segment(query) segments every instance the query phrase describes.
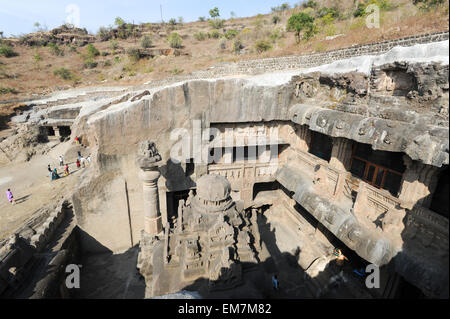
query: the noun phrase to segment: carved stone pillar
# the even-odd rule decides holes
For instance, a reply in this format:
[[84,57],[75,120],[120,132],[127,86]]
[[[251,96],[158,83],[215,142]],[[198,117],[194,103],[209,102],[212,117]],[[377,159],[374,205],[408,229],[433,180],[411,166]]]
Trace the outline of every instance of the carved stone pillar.
[[306,125],[302,125],[300,126],[296,126],[297,130],[296,132],[298,137],[298,142],[296,146],[298,149],[303,151],[308,152],[311,139],[311,133],[308,126]]
[[404,161],[407,168],[402,178],[402,184],[399,198],[405,208],[411,209],[416,205],[420,205],[429,208],[433,194],[436,188],[438,180],[436,175],[439,171],[439,168],[434,166],[428,165],[412,160],[408,157],[404,155]]
[[149,141],[141,142],[136,160],[137,165],[140,169],[139,176],[143,183],[144,216],[144,231],[151,236],[159,234],[162,230],[162,223],[159,204],[158,184],[158,180],[161,174],[158,167],[161,157],[156,149],[155,144]]
[[60,131],[58,126],[54,126],[53,129],[55,133],[55,137],[60,137],[61,135],[60,136]]
[[342,171],[350,171],[350,165],[352,153],[352,141],[345,138],[340,138],[338,137],[333,139],[333,145],[331,157],[330,161],[330,165],[335,168]]

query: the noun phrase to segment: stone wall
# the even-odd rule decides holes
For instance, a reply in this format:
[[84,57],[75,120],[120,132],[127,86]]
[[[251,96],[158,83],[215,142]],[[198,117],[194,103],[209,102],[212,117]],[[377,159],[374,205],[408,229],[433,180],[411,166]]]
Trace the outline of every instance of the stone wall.
[[304,68],[308,68],[331,63],[338,60],[365,55],[378,55],[386,52],[397,46],[410,46],[427,43],[449,40],[449,31],[440,32],[417,35],[396,39],[361,45],[357,45],[350,47],[317,53],[302,55],[279,57],[240,61],[236,63],[224,63],[211,67],[206,70],[196,71],[191,74],[169,77],[163,80],[148,83],[153,87],[166,85],[180,81],[195,79],[211,78],[241,74],[250,74],[252,75],[271,72]]

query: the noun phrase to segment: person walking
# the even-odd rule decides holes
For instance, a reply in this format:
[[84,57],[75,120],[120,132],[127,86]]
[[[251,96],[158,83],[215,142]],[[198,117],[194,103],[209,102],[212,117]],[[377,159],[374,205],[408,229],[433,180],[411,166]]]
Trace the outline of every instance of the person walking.
[[272,285],[274,290],[279,290],[279,282],[277,276],[278,275],[274,275],[272,278]]
[[75,141],[78,146],[80,143],[79,138],[77,137],[75,137]]
[[80,160],[78,159],[77,158],[76,163],[77,168],[80,168]]
[[64,176],[68,176],[70,174],[69,169],[69,167],[67,163],[64,168],[64,174],[65,172]]
[[60,166],[64,166],[64,160],[62,154],[61,156],[60,154],[59,159]]
[[78,151],[78,160],[82,161],[81,160],[82,156],[80,151]]
[[8,200],[12,205],[15,205],[15,200],[13,195],[10,189],[8,189],[6,193]]

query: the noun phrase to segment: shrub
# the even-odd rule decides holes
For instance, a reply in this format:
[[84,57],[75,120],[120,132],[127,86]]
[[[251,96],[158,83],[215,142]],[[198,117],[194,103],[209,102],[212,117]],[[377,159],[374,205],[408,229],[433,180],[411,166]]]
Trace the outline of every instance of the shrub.
[[146,35],[142,37],[141,42],[141,46],[144,48],[150,48],[152,44],[152,40],[151,40],[150,36]]
[[272,22],[273,24],[277,24],[281,20],[279,16],[276,15],[272,17]]
[[202,41],[206,39],[207,35],[206,33],[199,31],[201,32],[194,33],[194,38],[199,41]]
[[209,38],[212,38],[217,39],[221,37],[221,33],[220,32],[216,30],[212,30],[208,35]]
[[116,17],[115,20],[115,25],[117,25],[119,27],[125,24],[125,22],[122,18],[118,17]]
[[112,50],[116,50],[118,48],[118,44],[117,40],[110,40],[110,47]]
[[224,20],[220,19],[210,19],[209,21],[209,25],[215,29],[219,29],[223,27],[224,23]]
[[443,0],[413,0],[413,4],[416,5],[420,4],[419,7],[419,9],[426,11],[430,10],[438,6],[442,5],[445,1]]
[[0,94],[6,94],[10,93],[12,94],[16,94],[19,92],[17,91],[13,88],[7,87],[0,87]]
[[139,48],[131,48],[127,50],[127,53],[130,59],[135,62],[139,61],[142,57],[142,54]]
[[176,25],[177,23],[175,18],[171,18],[169,21],[169,24],[172,25]]
[[240,39],[238,38],[237,38],[233,41],[232,48],[233,52],[237,54],[238,53],[240,52],[243,47],[243,45]]
[[315,1],[313,0],[309,0],[305,2],[302,5],[303,8],[313,8],[313,9],[317,7],[318,5],[319,4]]
[[198,18],[198,21],[201,22],[205,22],[206,20],[207,19],[203,16],[202,16]]
[[6,44],[2,44],[0,47],[0,55],[2,55],[7,58],[16,56],[20,55],[18,53],[14,51],[12,47]]
[[36,53],[33,57],[34,61],[37,63],[41,61],[42,61],[42,56],[38,53]]
[[226,48],[226,39],[224,39],[222,38],[219,43],[219,47],[221,50],[225,50]]
[[175,48],[181,48],[182,46],[182,40],[178,33],[172,32],[168,37],[168,42],[170,47]]
[[59,48],[59,46],[53,43],[49,43],[48,46],[50,50],[51,53],[56,56],[62,56],[64,55],[64,51],[63,50]]
[[112,65],[111,61],[110,60],[106,60],[106,62],[105,60],[103,66],[107,67]]
[[225,38],[229,40],[235,38],[238,34],[239,32],[238,31],[234,29],[231,29],[229,30],[224,34]]
[[90,44],[92,43],[88,44],[86,50],[87,50],[87,54],[88,58],[93,58],[100,55],[100,53],[98,49],[92,44]]
[[185,71],[182,69],[175,68],[171,71],[172,73],[172,74],[176,75],[181,73]]
[[61,67],[61,68],[54,70],[53,74],[56,75],[60,76],[62,79],[66,80],[70,80],[74,79],[74,75],[71,72],[71,71],[65,68]]
[[97,67],[98,63],[91,58],[90,58],[86,60],[85,59],[84,66],[86,68],[91,69]]
[[269,50],[273,47],[272,46],[269,42],[265,40],[262,40],[255,43],[255,47],[258,53],[261,53]]
[[111,39],[111,34],[110,29],[104,27],[100,27],[97,33],[97,37],[102,41],[107,41]]
[[325,16],[330,14],[334,19],[338,19],[342,16],[341,15],[337,7],[327,8],[329,7],[323,7],[319,9],[317,15],[320,19],[321,18]]

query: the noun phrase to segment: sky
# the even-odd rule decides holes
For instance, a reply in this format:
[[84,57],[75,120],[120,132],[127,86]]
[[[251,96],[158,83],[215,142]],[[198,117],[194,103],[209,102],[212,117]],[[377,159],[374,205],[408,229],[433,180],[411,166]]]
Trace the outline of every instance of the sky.
[[221,18],[228,19],[232,10],[237,17],[253,16],[259,13],[263,14],[271,12],[271,8],[287,2],[292,5],[300,1],[272,0],[146,0],[38,0],[0,0],[0,29],[6,37],[13,35],[17,36],[22,34],[36,31],[34,24],[38,21],[41,26],[45,26],[50,30],[68,21],[95,34],[100,26],[114,25],[114,19],[118,16],[128,22],[140,23],[145,22],[161,22],[160,4],[162,8],[163,19],[167,22],[171,18],[183,17],[185,22],[196,21],[201,16],[209,17],[209,10],[215,7],[219,8]]

